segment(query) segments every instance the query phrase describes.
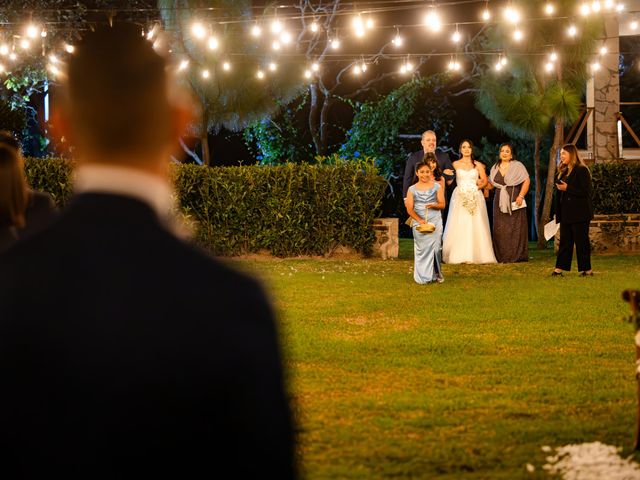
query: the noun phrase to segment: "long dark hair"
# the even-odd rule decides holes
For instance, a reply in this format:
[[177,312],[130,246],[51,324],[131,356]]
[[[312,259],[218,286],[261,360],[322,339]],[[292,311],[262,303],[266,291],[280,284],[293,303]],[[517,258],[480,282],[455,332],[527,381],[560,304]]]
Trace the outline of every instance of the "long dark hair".
[[458,151],[459,155],[459,159],[461,159],[462,158],[461,149],[462,146],[465,142],[468,143],[471,149],[471,159],[474,166],[475,168],[476,164],[476,161],[474,157],[473,152],[474,145],[472,141],[468,139],[464,139],[460,142]]
[[[509,142],[504,142],[502,143],[501,143],[498,150],[501,151],[503,147],[507,146],[510,148],[512,157],[511,160],[512,161],[516,160],[516,156],[515,151],[513,145]],[[499,154],[498,153],[498,157],[494,165],[495,166],[499,166],[501,162],[501,159]]]
[[561,162],[558,166],[557,177],[560,178],[564,176],[568,175],[568,171],[571,170],[577,166],[581,166],[586,168],[589,170],[587,166],[581,158],[580,158],[577,147],[573,144],[565,144],[561,149],[568,152],[571,158],[570,163],[568,166]]
[[430,167],[434,175],[434,180],[439,181],[442,176],[442,171],[439,166],[437,162],[437,158],[434,152],[426,152],[423,157],[422,161],[416,165],[416,173],[418,169],[418,165],[426,165]]
[[0,226],[24,227],[24,214],[28,200],[28,193],[26,181],[24,175],[24,170],[22,157],[20,151],[7,144],[0,142]]

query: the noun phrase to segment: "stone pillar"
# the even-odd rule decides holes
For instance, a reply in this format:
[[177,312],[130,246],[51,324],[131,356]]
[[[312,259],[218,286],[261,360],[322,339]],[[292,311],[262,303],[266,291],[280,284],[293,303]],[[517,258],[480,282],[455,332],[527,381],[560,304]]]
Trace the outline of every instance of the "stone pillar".
[[[617,160],[620,156],[618,146],[617,114],[620,110],[619,66],[619,27],[617,15],[606,15],[605,20],[605,40],[604,45],[607,49],[607,53],[600,58],[601,68],[594,73],[593,80],[589,82],[588,88],[593,88],[593,97],[587,91],[587,107],[592,98],[594,110],[594,136],[588,135],[590,151],[595,151],[595,163],[601,163]],[[598,50],[603,44],[597,44]],[[595,149],[591,143],[595,141]]]
[[373,252],[374,256],[379,256],[384,259],[393,258],[397,258],[399,253],[399,236],[398,231],[399,227],[398,222],[398,218],[379,218],[374,219],[373,226],[376,236],[376,241],[374,245]]

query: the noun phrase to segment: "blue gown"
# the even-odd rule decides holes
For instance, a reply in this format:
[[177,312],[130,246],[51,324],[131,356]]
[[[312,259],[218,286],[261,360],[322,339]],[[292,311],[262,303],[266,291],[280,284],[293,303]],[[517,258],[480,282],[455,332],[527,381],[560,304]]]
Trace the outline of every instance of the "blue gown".
[[412,222],[412,228],[414,240],[414,279],[417,283],[422,284],[430,283],[436,281],[440,282],[444,281],[441,268],[441,251],[443,227],[442,224],[442,216],[440,210],[426,209],[427,204],[437,203],[437,191],[441,188],[438,183],[434,183],[434,187],[425,191],[421,191],[415,188],[415,185],[409,188],[413,195],[414,203],[414,211],[422,218],[436,227],[435,231],[431,233],[420,233],[415,228],[420,224],[414,220]]

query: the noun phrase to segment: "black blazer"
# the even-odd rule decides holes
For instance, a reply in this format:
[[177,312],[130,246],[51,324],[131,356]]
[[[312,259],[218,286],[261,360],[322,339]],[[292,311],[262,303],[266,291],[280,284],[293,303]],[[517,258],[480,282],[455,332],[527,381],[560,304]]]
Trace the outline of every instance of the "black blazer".
[[268,478],[289,479],[294,477],[292,426],[283,384],[280,351],[271,308],[259,284],[182,242],[166,231],[148,206],[131,198],[104,194],[80,194],[50,228],[21,242],[0,256],[0,426],[0,461],[5,478],[44,478],[51,475],[72,478]]
[[592,192],[592,185],[590,172],[587,167],[580,165],[576,165],[568,176],[563,176],[558,179],[567,182],[567,188],[564,192],[556,189],[556,222],[566,224],[584,222],[590,221],[593,217]]
[[[403,198],[406,198],[409,187],[418,181],[417,177],[415,174],[415,166],[424,158],[424,150],[411,153],[407,158],[407,160],[403,177]],[[437,163],[441,170],[449,169],[453,170],[453,166],[448,154],[444,152],[435,151]],[[454,178],[454,175],[443,175],[446,181]]]
[[50,195],[46,193],[33,190],[30,189],[27,207],[25,213],[25,227],[18,230],[18,235],[20,239],[26,238],[46,228],[54,220],[57,213],[57,209]]

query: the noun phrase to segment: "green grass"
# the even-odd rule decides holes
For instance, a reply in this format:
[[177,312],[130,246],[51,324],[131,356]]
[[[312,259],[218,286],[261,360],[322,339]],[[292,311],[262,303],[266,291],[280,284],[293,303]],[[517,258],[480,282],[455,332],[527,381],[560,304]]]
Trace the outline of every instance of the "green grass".
[[[554,263],[553,251],[531,251],[531,261],[520,265],[444,265],[445,284],[417,285],[412,281],[412,240],[401,240],[401,259],[385,261],[373,259],[341,260],[337,259],[237,260],[232,262],[264,279],[278,311],[299,437],[299,453],[303,471],[308,479],[544,478],[541,446],[598,441],[624,447],[622,455],[630,455],[635,423],[634,334],[632,326],[621,321],[630,309],[621,299],[622,289],[640,287],[640,256],[594,256],[594,278],[579,278],[575,270],[563,279],[549,277]],[[533,475],[524,469],[527,462],[537,466]]]

